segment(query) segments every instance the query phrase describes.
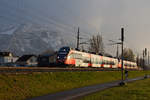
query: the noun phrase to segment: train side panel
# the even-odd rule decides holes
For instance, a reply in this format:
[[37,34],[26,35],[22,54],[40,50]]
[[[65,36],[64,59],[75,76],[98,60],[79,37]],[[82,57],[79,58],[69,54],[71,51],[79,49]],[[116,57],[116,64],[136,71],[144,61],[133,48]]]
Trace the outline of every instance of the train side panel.
[[[72,48],[66,47],[64,47],[59,50],[60,51],[57,57],[57,62],[62,63],[67,65],[71,65],[77,67],[92,67],[107,68],[117,68],[121,69],[121,61],[122,63],[121,59],[119,62],[118,59],[113,58],[109,57],[102,56],[94,54],[83,52],[71,49]],[[122,68],[127,69],[138,69],[137,64],[135,62],[125,61],[124,59],[124,67]]]

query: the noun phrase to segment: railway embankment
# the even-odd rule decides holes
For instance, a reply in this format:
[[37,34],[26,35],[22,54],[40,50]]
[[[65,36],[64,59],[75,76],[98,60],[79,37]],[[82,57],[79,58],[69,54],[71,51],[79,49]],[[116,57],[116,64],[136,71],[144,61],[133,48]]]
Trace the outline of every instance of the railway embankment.
[[[35,72],[26,74],[22,73],[17,74],[0,74],[0,100],[24,100],[26,99],[44,95],[49,94],[55,93],[67,90],[69,90],[82,87],[93,85],[109,82],[116,81],[114,80],[119,80],[121,77],[121,72],[119,71],[94,71],[86,72],[88,71],[84,72]],[[150,74],[150,71],[129,71],[129,78],[135,78],[133,77],[143,76],[146,74]]]

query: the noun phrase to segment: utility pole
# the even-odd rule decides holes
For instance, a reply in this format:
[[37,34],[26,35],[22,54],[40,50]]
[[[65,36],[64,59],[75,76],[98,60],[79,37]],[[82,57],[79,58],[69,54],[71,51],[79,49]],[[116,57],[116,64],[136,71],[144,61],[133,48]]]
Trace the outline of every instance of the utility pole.
[[143,69],[145,69],[145,59],[144,61],[145,57],[145,50],[143,50]]
[[144,53],[145,53],[144,56],[144,66],[145,68],[147,64],[146,60],[147,62],[147,48],[145,48]]
[[121,28],[121,35],[122,47],[122,61],[121,59],[122,63],[121,65],[122,65],[121,67],[122,73],[122,81],[123,81],[123,64],[124,66],[123,61],[124,57],[123,56],[123,48],[124,36],[124,28]]
[[124,28],[121,28],[121,39],[122,49],[122,53],[121,57],[122,55],[121,60],[121,70],[122,76],[121,80],[120,85],[124,85],[125,83],[124,82],[123,73],[124,69],[123,71],[123,64],[124,66],[123,61],[124,57],[123,56],[123,48],[124,36]]
[[79,49],[79,44],[80,34],[80,30],[78,26],[77,38],[77,49]]
[[119,57],[119,49],[118,51],[119,48],[117,43],[117,49],[116,54],[117,60]]
[[[145,48],[145,57],[146,59],[145,60],[147,61],[147,55],[148,57],[147,53],[148,54],[147,52],[147,48]],[[146,66],[147,64],[148,62],[146,62]]]
[[148,57],[147,52],[147,48],[145,48],[144,53],[144,66],[145,68],[148,62],[146,62],[147,60],[147,55]]
[[148,66],[149,64],[149,50],[148,52]]

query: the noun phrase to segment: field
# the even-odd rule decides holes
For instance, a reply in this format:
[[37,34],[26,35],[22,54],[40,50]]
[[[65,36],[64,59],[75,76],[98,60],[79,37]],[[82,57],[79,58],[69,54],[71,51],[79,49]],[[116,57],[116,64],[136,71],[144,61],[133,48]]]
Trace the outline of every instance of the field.
[[[49,72],[39,73],[21,74],[0,74],[0,100],[25,100],[25,99],[52,93],[60,92],[61,91],[68,90],[85,86],[97,84],[114,81],[115,80],[119,80],[121,77],[121,72],[117,71],[102,71],[98,72],[99,71],[95,72]],[[150,73],[148,70],[147,72],[141,71],[131,71],[133,72],[129,72],[129,77],[131,78],[139,76],[143,76],[146,74]]]
[[130,83],[122,87],[118,87],[120,86],[113,88],[109,89],[99,92],[92,94],[88,96],[83,97],[80,99],[77,100],[150,100],[150,79],[144,79],[146,80],[135,81],[137,82]]

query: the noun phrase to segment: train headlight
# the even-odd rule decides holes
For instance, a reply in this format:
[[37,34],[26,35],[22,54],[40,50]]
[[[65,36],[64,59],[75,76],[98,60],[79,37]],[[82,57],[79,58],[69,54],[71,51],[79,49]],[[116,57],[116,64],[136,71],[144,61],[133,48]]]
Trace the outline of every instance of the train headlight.
[[70,59],[70,56],[68,56],[68,59]]

